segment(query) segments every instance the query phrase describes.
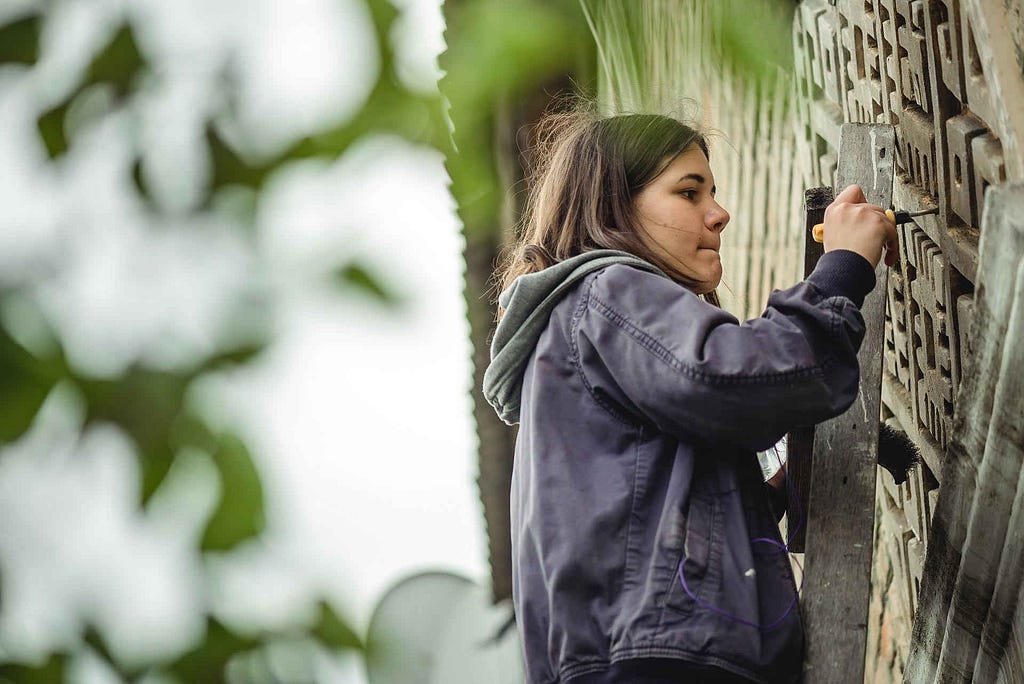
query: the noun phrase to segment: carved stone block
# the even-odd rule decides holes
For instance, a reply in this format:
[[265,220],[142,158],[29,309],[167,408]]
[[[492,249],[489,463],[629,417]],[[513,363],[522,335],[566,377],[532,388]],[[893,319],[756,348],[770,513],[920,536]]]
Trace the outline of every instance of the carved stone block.
[[974,33],[965,13],[961,15],[961,28],[964,63],[964,78],[966,103],[974,114],[988,124],[990,129],[998,121],[995,106],[986,76],[984,66],[980,59],[976,45]]
[[897,379],[904,388],[912,395],[916,393],[916,384],[911,363],[910,344],[911,337],[908,330],[909,312],[909,303],[905,276],[901,261],[890,267],[887,316],[885,362],[887,371]]
[[955,331],[953,309],[962,287],[939,248],[923,231],[909,223],[902,227],[907,263],[907,273],[912,299],[911,316],[914,375],[917,379],[915,415],[919,424],[936,442],[942,450],[946,448],[951,430],[955,395],[953,358],[958,352],[958,337]]
[[[969,353],[972,347],[969,337],[974,308],[974,297],[973,291],[958,295],[956,300],[958,345],[959,354],[955,355],[954,380],[958,388],[962,378],[961,371],[963,359],[963,355]],[[965,279],[963,282],[965,289],[971,286]]]
[[[937,484],[930,472],[927,465],[922,463],[911,473],[906,482],[900,486],[904,490],[903,501],[904,513],[912,530],[917,538],[926,546],[928,541],[929,526],[932,513],[930,500],[928,494],[932,489],[937,489]],[[920,579],[920,572],[916,576]]]
[[977,209],[977,221],[972,225],[981,226],[983,222],[984,193],[989,186],[1004,183],[1007,179],[1001,143],[989,132],[987,131],[971,140],[974,183],[974,205]]
[[798,8],[794,20],[794,53],[797,77],[803,100],[808,103],[823,97],[825,85],[822,67],[820,42],[817,27],[817,16],[825,11],[823,4],[811,2],[802,2]]
[[932,118],[919,109],[912,107],[904,110],[900,118],[899,143],[901,169],[907,174],[912,182],[933,198],[939,198],[935,148],[936,136]]
[[899,71],[900,75],[900,109],[904,109],[909,105],[915,105],[928,114],[932,111],[932,96],[928,73],[928,59],[926,34],[925,5],[924,0],[896,0],[897,22],[897,42],[900,49]]
[[[926,550],[928,529],[938,493],[937,484],[927,467],[923,465],[915,469],[905,483],[897,486],[887,472],[879,470],[879,481],[882,486],[877,490],[881,503],[883,530],[895,538],[899,556],[893,580],[899,587],[899,594],[906,613],[912,621],[916,609]],[[894,428],[900,429],[898,421],[889,419]]]
[[842,104],[842,99],[840,84],[841,80],[840,73],[841,67],[838,55],[838,28],[835,24],[835,12],[823,11],[817,15],[816,22],[818,35],[817,46],[819,53],[825,97],[830,101],[837,104]]
[[[843,122],[843,113],[838,104],[825,100],[819,100],[812,103],[810,109],[810,121],[814,133],[822,139],[833,154],[837,154],[840,140],[840,129]],[[820,155],[825,151],[819,150]]]
[[[883,506],[883,529],[895,539],[899,554],[899,570],[894,580],[900,587],[900,596],[910,613],[916,604],[916,590],[911,573],[906,571],[910,566],[909,551],[910,542],[915,538],[901,507],[885,491],[886,500]],[[882,473],[883,480],[889,475]]]
[[911,597],[909,609],[909,613],[911,617],[916,614],[921,580],[925,555],[925,544],[921,539],[915,538],[911,538],[907,540],[907,565],[905,571],[908,576],[907,581],[912,585]]
[[948,162],[950,166],[949,179],[949,205],[952,211],[965,223],[970,226],[980,225],[979,216],[980,206],[976,200],[975,183],[975,158],[972,140],[987,131],[984,123],[967,111],[960,115],[949,118],[946,122],[946,136],[948,151]]
[[902,94],[901,75],[901,60],[906,54],[906,50],[899,45],[898,27],[903,25],[904,19],[897,13],[896,0],[877,0],[878,21],[880,34],[883,86],[886,110],[892,123],[897,123],[904,106]]
[[843,120],[842,112],[838,105],[826,100],[818,100],[810,104],[810,118],[813,140],[813,161],[820,184],[833,187],[838,159],[838,153],[840,130]]
[[938,58],[941,70],[942,79],[945,86],[956,99],[962,102],[966,99],[964,85],[964,66],[962,58],[961,13],[959,0],[938,0],[936,7],[936,23]]
[[842,84],[844,92],[844,109],[847,120],[867,123],[884,122],[885,110],[881,76],[883,69],[880,46],[880,28],[877,23],[876,0],[841,0],[835,5],[839,23],[840,53],[845,67]]

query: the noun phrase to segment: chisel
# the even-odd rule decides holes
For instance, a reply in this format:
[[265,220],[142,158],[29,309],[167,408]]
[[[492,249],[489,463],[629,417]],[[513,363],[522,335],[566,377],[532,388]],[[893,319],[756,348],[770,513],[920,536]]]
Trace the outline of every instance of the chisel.
[[[893,221],[895,225],[900,225],[909,222],[914,218],[920,216],[939,213],[937,208],[914,212],[885,210],[886,216]],[[823,222],[813,226],[812,231],[812,236],[815,242],[823,243]]]

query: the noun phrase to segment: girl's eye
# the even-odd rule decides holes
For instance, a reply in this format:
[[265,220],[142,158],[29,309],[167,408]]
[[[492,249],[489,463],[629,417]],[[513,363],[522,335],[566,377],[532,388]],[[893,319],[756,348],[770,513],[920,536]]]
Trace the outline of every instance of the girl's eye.
[[697,194],[697,190],[684,190],[677,193],[689,200],[693,200]]

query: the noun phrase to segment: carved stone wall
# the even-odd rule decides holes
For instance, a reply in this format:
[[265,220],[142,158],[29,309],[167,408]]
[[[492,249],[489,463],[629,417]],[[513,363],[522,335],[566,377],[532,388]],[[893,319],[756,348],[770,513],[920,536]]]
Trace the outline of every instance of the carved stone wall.
[[[833,184],[840,126],[843,122],[884,122],[896,125],[898,150],[894,205],[910,211],[934,209],[938,212],[902,226],[900,262],[889,272],[883,386],[883,417],[912,438],[921,451],[922,463],[900,487],[883,471],[878,475],[876,554],[867,672],[898,678],[909,648],[908,636],[916,608],[931,520],[940,488],[943,457],[949,444],[975,289],[985,189],[1008,180],[1004,143],[1019,151],[1018,109],[1024,112],[1024,101],[1001,102],[997,64],[991,42],[1010,45],[1015,38],[1011,26],[995,26],[986,2],[964,0],[806,0],[798,7],[794,28],[799,114],[803,130],[805,187]],[[1013,156],[1009,176],[1016,176],[1020,170]]]

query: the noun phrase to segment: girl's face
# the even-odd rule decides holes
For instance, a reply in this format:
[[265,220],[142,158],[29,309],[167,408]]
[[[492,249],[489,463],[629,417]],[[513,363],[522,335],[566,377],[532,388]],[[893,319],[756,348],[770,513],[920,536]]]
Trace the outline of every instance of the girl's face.
[[722,277],[722,266],[719,252],[721,245],[721,234],[730,219],[728,212],[715,201],[715,181],[707,159],[698,146],[694,145],[675,157],[668,165],[665,170],[638,193],[634,202],[636,217],[642,229],[641,239],[656,253],[696,284],[691,288],[698,294],[709,292],[717,287]]

